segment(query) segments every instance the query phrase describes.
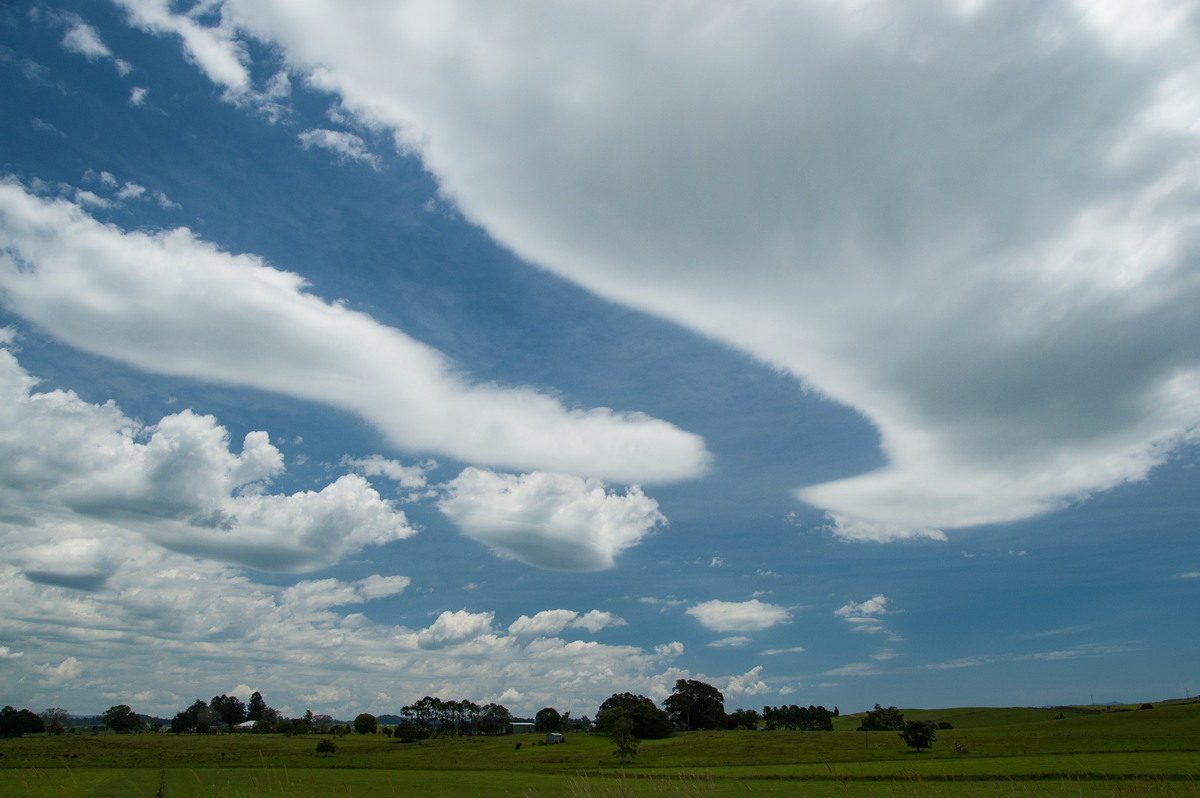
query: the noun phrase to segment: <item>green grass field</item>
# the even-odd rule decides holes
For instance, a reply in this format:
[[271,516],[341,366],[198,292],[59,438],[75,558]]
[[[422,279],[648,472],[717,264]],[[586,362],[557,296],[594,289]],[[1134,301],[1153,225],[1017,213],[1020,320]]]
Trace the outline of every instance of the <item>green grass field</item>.
[[1200,704],[1176,704],[1090,713],[1034,709],[963,708],[936,710],[905,709],[905,718],[951,722],[953,729],[940,731],[933,749],[919,754],[907,750],[895,732],[856,732],[857,717],[839,718],[834,732],[694,732],[641,743],[636,760],[623,766],[613,758],[611,742],[599,735],[573,734],[561,745],[539,745],[533,736],[443,738],[407,745],[382,735],[337,738],[338,751],[327,758],[316,753],[317,736],[290,737],[246,734],[202,736],[85,734],[0,740],[0,796],[153,796],[162,784],[168,798],[367,796],[569,796],[592,798],[647,796],[1043,796],[1200,796]]

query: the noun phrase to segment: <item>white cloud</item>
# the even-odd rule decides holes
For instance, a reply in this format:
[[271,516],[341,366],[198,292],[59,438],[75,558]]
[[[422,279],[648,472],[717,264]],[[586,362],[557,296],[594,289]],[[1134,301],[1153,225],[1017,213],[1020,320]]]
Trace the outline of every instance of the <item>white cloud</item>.
[[36,382],[6,349],[0,349],[0,495],[7,520],[25,524],[32,535],[14,549],[12,557],[33,580],[91,590],[102,584],[120,563],[103,538],[83,531],[90,520],[121,527],[174,551],[267,570],[301,571],[334,564],[348,553],[415,534],[405,517],[358,476],[343,476],[320,490],[287,495],[266,493],[267,484],[284,470],[283,457],[262,431],[247,433],[240,453],[230,452],[228,432],[212,418],[184,410],[146,428],[124,415],[115,404],[91,405],[69,391],[33,392]]
[[532,617],[522,615],[508,627],[508,633],[514,637],[554,636],[569,628],[585,630],[593,634],[610,626],[624,626],[626,622],[609,612],[594,610],[582,614],[574,611],[558,609],[539,612]]
[[707,644],[710,647],[742,647],[747,645],[751,642],[751,638],[743,636],[731,636],[713,641]]
[[149,94],[149,89],[142,87],[133,87],[130,92],[129,103],[131,106],[140,107],[144,105]]
[[903,639],[895,634],[888,631],[881,619],[881,616],[896,614],[903,611],[888,609],[888,598],[882,594],[877,594],[862,603],[851,601],[834,611],[834,615],[843,619],[850,624],[854,631],[871,634],[887,634],[890,640],[897,641]]
[[[37,198],[12,181],[0,182],[0,284],[9,308],[73,346],[148,370],[244,385],[329,404],[362,415],[407,451],[444,453],[465,461],[505,467],[544,469],[631,481],[670,481],[704,473],[710,459],[701,439],[668,423],[637,413],[619,413],[608,409],[568,410],[560,401],[530,389],[468,383],[440,353],[364,315],[305,293],[302,278],[270,267],[252,255],[228,255],[182,228],[162,233],[126,232],[99,223],[72,203]],[[631,494],[629,505],[645,503]]]
[[686,610],[687,614],[691,615],[707,628],[717,632],[747,632],[763,630],[790,620],[791,614],[782,607],[753,599],[745,602],[729,602],[718,600],[712,600],[695,605]]
[[344,458],[342,464],[348,467],[356,469],[368,476],[383,476],[397,483],[401,488],[416,488],[425,487],[427,483],[426,475],[429,470],[436,467],[436,463],[430,462],[418,465],[406,466],[394,460],[384,458],[378,454],[365,458]]
[[34,670],[45,678],[38,680],[39,687],[54,687],[79,678],[83,672],[83,665],[76,657],[72,656],[65,659],[57,665],[43,664],[34,666]]
[[433,624],[417,634],[417,641],[422,648],[432,648],[441,647],[451,643],[459,643],[472,640],[485,635],[491,635],[491,625],[495,614],[490,612],[476,613],[463,610],[455,612],[446,611],[440,614]]
[[123,76],[132,71],[133,67],[127,61],[117,58],[102,39],[98,31],[77,15],[69,12],[60,12],[55,15],[67,29],[61,41],[62,46],[69,51],[81,55],[90,61],[111,60],[118,73]]
[[789,647],[791,648],[777,649],[771,649],[761,652],[765,656],[771,656],[794,653],[801,653],[806,650],[802,647]]
[[770,688],[760,677],[762,670],[762,666],[756,666],[742,675],[730,677],[721,691],[728,696],[740,695],[751,696],[771,692]]
[[850,539],[938,538],[946,529],[1027,518],[1146,475],[1200,423],[1199,283],[1190,277],[1200,219],[1200,156],[1192,36],[1187,3],[1159,3],[1154,11],[1120,11],[1117,4],[1046,2],[1015,15],[1001,3],[884,4],[834,3],[770,4],[734,8],[718,0],[666,5],[649,25],[640,2],[375,4],[368,13],[346,14],[340,2],[279,3],[225,0],[223,21],[280,47],[292,68],[339,98],[339,109],[368,125],[392,129],[403,146],[418,153],[458,208],[518,254],[609,298],[681,323],[786,370],[826,397],[857,409],[878,431],[888,464],[879,471],[800,489],[798,497],[828,511],[834,531]]
[[879,675],[883,672],[873,663],[860,663],[849,663],[840,667],[825,671],[823,675],[838,676],[865,677]]
[[213,27],[204,26],[188,15],[172,13],[169,0],[116,0],[126,11],[132,24],[148,32],[159,34],[173,34],[179,37],[188,56],[212,82],[224,87],[234,96],[250,90],[251,80],[246,64],[248,60],[244,46],[235,38],[234,33],[228,26],[220,25]]
[[437,506],[469,537],[490,547],[497,554],[545,569],[572,571],[594,571],[613,567],[615,557],[666,521],[654,500],[645,496],[637,486],[629,487],[624,495],[609,492],[602,481],[559,474],[539,472],[521,475],[502,474],[470,467],[446,485],[446,495]]
[[376,169],[379,165],[379,158],[371,153],[365,141],[359,136],[349,132],[324,129],[309,129],[298,134],[301,145],[306,150],[315,147],[329,150],[337,154],[341,162],[354,161],[364,162]]

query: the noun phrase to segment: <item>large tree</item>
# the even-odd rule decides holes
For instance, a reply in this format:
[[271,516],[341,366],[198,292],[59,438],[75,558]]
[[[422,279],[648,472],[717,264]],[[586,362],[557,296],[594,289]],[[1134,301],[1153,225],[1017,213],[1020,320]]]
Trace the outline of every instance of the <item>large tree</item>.
[[260,691],[254,691],[249,701],[246,719],[256,721],[262,721],[264,713],[269,708],[266,703]]
[[353,726],[356,732],[360,734],[373,734],[377,731],[378,723],[376,717],[369,713],[361,713],[353,720]]
[[66,709],[56,707],[44,709],[38,714],[42,721],[48,734],[55,735],[63,734],[70,725],[70,716]]
[[613,726],[618,719],[626,717],[631,721],[634,735],[640,739],[661,739],[671,735],[673,727],[667,713],[657,707],[652,700],[644,696],[630,693],[612,694],[602,703],[597,714],[596,728],[603,733],[611,733]]
[[124,733],[139,731],[143,728],[144,724],[141,718],[126,704],[115,705],[104,711],[101,717],[103,724],[115,732]]
[[558,732],[562,723],[562,716],[554,707],[545,707],[537,712],[535,716],[535,729],[539,732]]
[[914,749],[919,753],[926,748],[930,748],[936,737],[936,732],[934,727],[923,721],[910,721],[905,723],[904,727],[900,730],[899,735],[908,746]]
[[478,730],[484,734],[505,734],[509,732],[512,716],[510,711],[502,705],[490,703],[482,707],[478,716]]
[[244,703],[236,696],[222,695],[213,697],[209,703],[210,708],[218,721],[230,726],[234,726],[246,720],[247,711]]
[[38,715],[27,709],[16,710],[11,706],[5,706],[0,712],[0,737],[19,737],[27,733],[41,733],[45,727],[43,721]]
[[877,703],[873,710],[867,712],[857,730],[864,731],[898,731],[904,728],[905,724],[903,716],[895,706],[883,708]]
[[697,680],[679,679],[675,684],[673,694],[662,702],[670,719],[677,727],[690,730],[723,728],[725,723],[724,700],[723,694],[716,688],[709,684]]

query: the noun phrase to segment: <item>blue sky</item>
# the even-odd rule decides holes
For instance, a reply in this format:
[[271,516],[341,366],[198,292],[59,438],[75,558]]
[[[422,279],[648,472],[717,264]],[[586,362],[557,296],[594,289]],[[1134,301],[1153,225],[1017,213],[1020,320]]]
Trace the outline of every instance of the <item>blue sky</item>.
[[283,712],[390,713],[426,694],[589,715],[613,691],[665,698],[677,678],[704,679],[724,691],[727,709],[782,704],[1029,705],[1168,698],[1196,691],[1197,644],[1184,628],[1198,591],[1196,431],[1200,415],[1198,21],[1190,6],[1063,3],[685,3],[379,3],[294,2],[10,2],[0,13],[0,316],[0,448],[0,702],[88,713],[119,703],[164,716],[216,694],[261,692]]

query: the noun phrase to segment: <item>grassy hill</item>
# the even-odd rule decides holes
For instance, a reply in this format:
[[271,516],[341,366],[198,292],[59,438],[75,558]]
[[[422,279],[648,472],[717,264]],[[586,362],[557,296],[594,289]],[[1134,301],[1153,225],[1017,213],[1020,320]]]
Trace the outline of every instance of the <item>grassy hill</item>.
[[0,797],[66,795],[153,795],[162,783],[168,797],[269,795],[279,798],[338,795],[638,796],[813,795],[1041,795],[1200,796],[1200,703],[1157,703],[1152,710],[1113,706],[1112,711],[976,707],[903,710],[906,719],[931,719],[953,724],[940,732],[932,750],[916,755],[892,732],[857,732],[859,716],[839,717],[834,732],[693,732],[641,743],[635,761],[622,767],[612,755],[612,743],[601,735],[571,734],[563,745],[542,745],[535,736],[445,738],[405,745],[382,735],[338,737],[336,754],[323,758],[314,751],[320,737],[243,734],[204,736],[81,734],[0,741]]

